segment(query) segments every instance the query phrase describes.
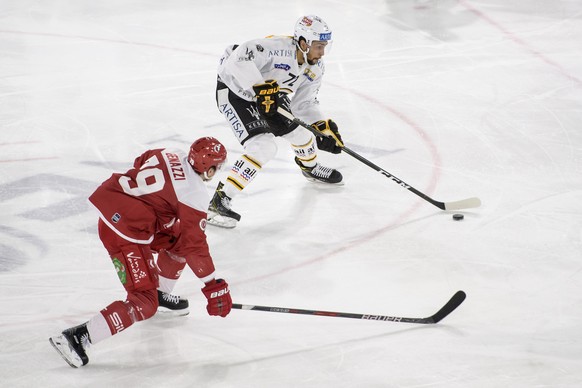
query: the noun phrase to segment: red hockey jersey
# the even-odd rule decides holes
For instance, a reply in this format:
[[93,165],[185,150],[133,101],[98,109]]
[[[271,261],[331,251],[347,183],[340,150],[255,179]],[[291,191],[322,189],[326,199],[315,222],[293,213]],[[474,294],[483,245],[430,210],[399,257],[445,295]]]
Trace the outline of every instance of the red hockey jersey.
[[134,160],[133,168],[123,174],[115,173],[107,180],[89,197],[89,201],[96,207],[103,222],[125,240],[140,244],[152,243],[155,233],[172,227],[176,221],[180,220],[181,235],[171,252],[186,259],[193,272],[200,278],[204,278],[214,273],[214,266],[210,255],[205,233],[207,210],[210,198],[202,179],[187,162],[187,156],[182,150],[166,149],[156,149],[147,151]]

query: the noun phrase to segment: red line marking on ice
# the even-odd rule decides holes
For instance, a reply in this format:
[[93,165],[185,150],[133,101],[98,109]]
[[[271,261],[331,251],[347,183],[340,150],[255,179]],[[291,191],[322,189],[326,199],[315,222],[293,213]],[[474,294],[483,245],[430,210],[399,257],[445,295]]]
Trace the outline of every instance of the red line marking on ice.
[[[427,188],[420,190],[428,194],[432,194],[436,186],[439,176],[439,169],[441,165],[441,159],[436,146],[422,127],[405,114],[386,104],[368,95],[364,94],[359,91],[350,89],[337,85],[333,84],[333,86],[355,95],[373,104],[397,117],[400,120],[405,123],[416,132],[416,133],[422,140],[430,151],[433,166],[432,177]],[[408,180],[404,179],[402,180],[406,181]]]
[[16,159],[4,160],[0,160],[0,163],[19,162],[32,161],[42,160],[57,159],[59,158],[57,157],[37,157],[39,158],[34,158]]
[[418,202],[416,204],[403,213],[394,221],[385,227],[375,230],[360,238],[348,244],[344,245],[329,252],[315,257],[309,260],[268,273],[243,280],[231,282],[235,285],[250,283],[266,279],[292,271],[301,268],[309,266],[323,260],[328,259],[339,253],[342,253],[355,248],[368,242],[374,239],[388,231],[400,226],[401,222],[413,213],[422,204]]
[[582,86],[582,80],[572,75],[562,66],[549,58],[539,51],[535,49],[526,42],[520,38],[503,26],[494,20],[486,14],[464,0],[458,0],[458,2],[474,14],[499,30],[507,37],[514,42],[518,44],[535,56],[547,64],[557,69],[561,74]]

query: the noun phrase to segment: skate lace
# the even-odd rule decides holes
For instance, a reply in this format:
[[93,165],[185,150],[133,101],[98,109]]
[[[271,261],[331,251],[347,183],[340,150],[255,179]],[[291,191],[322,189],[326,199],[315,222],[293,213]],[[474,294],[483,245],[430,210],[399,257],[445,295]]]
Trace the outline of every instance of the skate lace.
[[79,339],[80,343],[85,350],[89,348],[91,344],[90,339],[88,331],[87,333],[82,334]]
[[162,296],[164,300],[170,303],[174,304],[178,304],[180,299],[180,297],[179,296],[166,293],[163,293]]
[[332,175],[333,169],[328,167],[325,167],[318,163],[313,169],[311,172],[312,175],[322,178],[328,178]]
[[226,195],[221,198],[221,202],[222,206],[226,208],[228,210],[232,209],[231,208],[230,202],[230,198]]

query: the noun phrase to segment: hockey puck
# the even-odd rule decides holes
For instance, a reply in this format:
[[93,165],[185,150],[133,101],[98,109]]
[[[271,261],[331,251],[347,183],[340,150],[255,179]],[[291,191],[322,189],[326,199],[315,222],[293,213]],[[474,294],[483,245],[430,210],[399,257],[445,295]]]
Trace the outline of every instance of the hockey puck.
[[458,221],[460,221],[464,219],[464,215],[462,214],[455,214],[452,216],[453,220]]

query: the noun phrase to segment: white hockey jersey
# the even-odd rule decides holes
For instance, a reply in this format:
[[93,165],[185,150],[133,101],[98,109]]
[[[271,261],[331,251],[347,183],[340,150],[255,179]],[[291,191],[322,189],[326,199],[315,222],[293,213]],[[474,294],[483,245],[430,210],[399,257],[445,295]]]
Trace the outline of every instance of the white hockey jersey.
[[252,40],[241,44],[233,50],[234,46],[228,47],[220,61],[218,69],[219,79],[233,92],[245,100],[252,101],[256,95],[251,86],[272,79],[277,81],[282,91],[290,92],[291,108],[294,115],[305,122],[310,123],[326,119],[320,110],[317,96],[325,68],[321,58],[316,65],[310,65],[306,62],[299,67],[297,60],[297,50],[292,37],[278,36]]

